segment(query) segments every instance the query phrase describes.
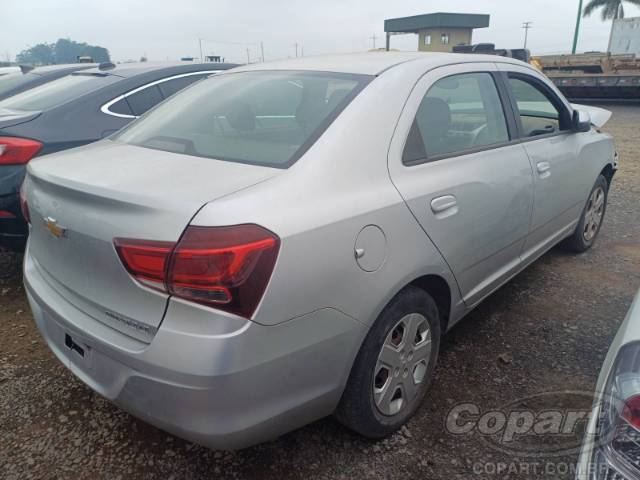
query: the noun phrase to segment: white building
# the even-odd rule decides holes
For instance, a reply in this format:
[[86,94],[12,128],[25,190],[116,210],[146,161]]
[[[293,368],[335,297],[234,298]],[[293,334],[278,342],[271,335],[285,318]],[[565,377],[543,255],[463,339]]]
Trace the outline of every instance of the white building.
[[609,52],[612,54],[635,54],[640,56],[640,17],[613,20],[613,23],[609,45]]

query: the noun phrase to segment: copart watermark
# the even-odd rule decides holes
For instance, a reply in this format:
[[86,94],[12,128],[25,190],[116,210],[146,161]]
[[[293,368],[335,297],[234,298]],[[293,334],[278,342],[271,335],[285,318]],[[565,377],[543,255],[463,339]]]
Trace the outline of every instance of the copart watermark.
[[[540,459],[577,454],[585,442],[593,443],[598,440],[588,433],[588,426],[594,411],[594,394],[575,391],[558,391],[541,393],[524,398],[493,408],[471,402],[459,403],[449,410],[445,420],[445,428],[448,433],[458,436],[477,435],[493,449],[514,457],[530,459]],[[508,470],[529,468],[542,469],[542,473],[547,473],[545,469],[565,468],[557,463],[532,462],[514,464],[478,464],[477,468],[485,468],[481,473],[490,474],[486,469],[493,469],[495,474],[526,473],[521,471],[512,472]]]

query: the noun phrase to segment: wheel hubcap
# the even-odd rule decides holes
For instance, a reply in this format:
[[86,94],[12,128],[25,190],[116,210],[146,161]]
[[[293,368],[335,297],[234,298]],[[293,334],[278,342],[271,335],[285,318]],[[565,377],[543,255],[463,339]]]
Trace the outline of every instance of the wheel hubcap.
[[384,415],[390,416],[399,413],[416,396],[420,384],[424,381],[427,370],[431,352],[431,333],[427,319],[421,314],[414,313],[405,316],[393,327],[387,336],[377,359],[373,383],[373,391],[374,401],[379,411]]
[[604,207],[605,193],[602,187],[599,187],[594,190],[589,198],[585,215],[583,234],[583,238],[587,241],[591,241],[595,236],[601,223],[604,211]]

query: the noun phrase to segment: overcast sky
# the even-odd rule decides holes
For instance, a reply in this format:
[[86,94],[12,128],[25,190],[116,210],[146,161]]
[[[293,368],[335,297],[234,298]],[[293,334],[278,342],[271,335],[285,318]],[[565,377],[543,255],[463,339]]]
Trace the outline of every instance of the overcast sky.
[[[202,38],[205,54],[219,54],[229,61],[246,62],[248,47],[251,60],[255,61],[259,55],[258,42],[263,41],[266,60],[295,56],[295,42],[306,55],[333,52],[360,51],[372,48],[371,36],[376,35],[378,48],[384,44],[383,19],[442,11],[491,14],[490,28],[476,30],[473,42],[490,42],[501,48],[520,48],[523,43],[522,21],[533,21],[533,27],[529,33],[529,46],[534,54],[567,52],[571,46],[577,11],[578,0],[360,0],[305,0],[100,0],[1,0],[0,57],[13,57],[22,50],[41,42],[53,42],[61,37],[106,47],[114,60],[138,59],[145,54],[151,60],[177,59],[183,56],[199,56],[198,38]],[[578,46],[579,51],[606,50],[611,22],[602,22],[598,14],[584,20]],[[392,37],[392,47],[407,50],[417,50],[417,35]],[[626,17],[640,16],[640,8],[626,5]]]

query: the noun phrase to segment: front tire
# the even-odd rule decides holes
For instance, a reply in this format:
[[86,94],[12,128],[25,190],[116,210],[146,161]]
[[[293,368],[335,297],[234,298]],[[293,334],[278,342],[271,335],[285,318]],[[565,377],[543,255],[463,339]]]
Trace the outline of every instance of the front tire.
[[440,344],[440,319],[436,304],[431,296],[419,288],[411,286],[401,291],[383,310],[367,335],[354,362],[347,386],[335,414],[336,418],[347,427],[366,437],[376,439],[389,435],[405,424],[418,408],[426,393],[434,371]]
[[602,224],[606,210],[608,194],[608,183],[606,179],[603,175],[599,175],[590,193],[579,222],[573,234],[562,242],[562,246],[568,250],[578,253],[582,253],[589,249],[594,244]]

